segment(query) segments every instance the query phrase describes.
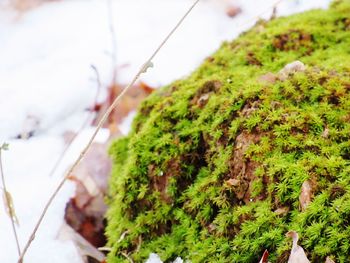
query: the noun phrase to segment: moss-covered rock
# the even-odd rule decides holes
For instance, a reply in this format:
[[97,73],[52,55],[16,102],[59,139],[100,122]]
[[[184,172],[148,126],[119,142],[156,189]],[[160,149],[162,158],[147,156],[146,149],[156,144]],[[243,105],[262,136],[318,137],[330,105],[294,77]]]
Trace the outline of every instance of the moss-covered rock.
[[[285,237],[287,230],[296,230],[301,236],[300,242],[313,262],[322,262],[329,255],[338,262],[349,262],[350,253],[350,35],[350,0],[335,1],[329,10],[318,10],[266,22],[262,21],[235,41],[225,44],[188,78],[177,81],[153,94],[143,103],[136,118],[130,135],[115,142],[109,150],[115,164],[110,184],[111,193],[107,233],[111,250],[107,262],[127,262],[126,254],[136,262],[142,262],[154,251],[167,263],[179,256],[192,262],[257,262],[263,251],[268,248],[271,262],[285,262],[292,242]],[[297,63],[286,65],[297,60],[305,64]]]

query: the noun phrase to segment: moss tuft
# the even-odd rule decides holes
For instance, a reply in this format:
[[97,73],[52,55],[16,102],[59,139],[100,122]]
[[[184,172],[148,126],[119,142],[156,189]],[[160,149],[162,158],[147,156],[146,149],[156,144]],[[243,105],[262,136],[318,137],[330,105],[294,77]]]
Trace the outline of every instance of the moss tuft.
[[[291,245],[285,234],[289,230],[297,230],[301,237],[300,242],[313,262],[323,262],[328,255],[338,262],[347,262],[350,251],[350,141],[350,32],[349,27],[350,1],[334,1],[330,10],[317,10],[258,24],[235,41],[226,43],[188,78],[177,81],[153,94],[143,103],[133,124],[133,129],[129,136],[115,142],[110,150],[114,165],[111,181],[107,233],[111,250],[107,262],[129,262],[122,254],[127,254],[136,262],[142,262],[154,251],[167,263],[179,256],[192,262],[256,262],[265,249],[269,249],[271,262],[285,262]],[[308,69],[292,71],[282,76],[278,72],[287,64],[297,60],[303,62]],[[305,200],[303,190],[306,186],[310,189]]]

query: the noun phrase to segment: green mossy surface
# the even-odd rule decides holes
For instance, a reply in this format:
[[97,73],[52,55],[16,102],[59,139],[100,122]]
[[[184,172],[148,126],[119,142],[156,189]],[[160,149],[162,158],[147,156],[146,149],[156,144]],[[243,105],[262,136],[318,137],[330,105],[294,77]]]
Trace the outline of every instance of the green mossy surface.
[[[165,262],[170,262],[179,256],[192,262],[257,262],[265,249],[270,251],[270,262],[286,262],[292,241],[284,236],[287,231],[294,230],[300,234],[300,242],[312,262],[323,262],[328,255],[338,262],[350,262],[350,14],[350,0],[334,2],[329,10],[317,10],[266,22],[262,21],[232,42],[225,43],[190,76],[161,89],[144,101],[134,122],[130,135],[115,142],[110,149],[114,164],[111,181],[107,232],[110,248],[108,262],[129,262],[123,254],[127,254],[136,262],[144,262],[151,252],[157,253]],[[275,74],[287,64],[299,59],[307,66],[307,70],[290,75],[286,80],[261,81],[261,77],[270,72]],[[299,198],[304,181],[311,183],[312,202],[302,211]]]

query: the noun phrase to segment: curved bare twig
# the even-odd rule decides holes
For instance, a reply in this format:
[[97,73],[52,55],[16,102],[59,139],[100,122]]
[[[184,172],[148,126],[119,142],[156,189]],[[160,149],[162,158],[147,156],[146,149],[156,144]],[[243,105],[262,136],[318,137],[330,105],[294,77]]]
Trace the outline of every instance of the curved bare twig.
[[71,174],[80,162],[83,159],[98,133],[115,107],[117,106],[121,99],[131,87],[132,87],[142,74],[146,72],[149,67],[152,67],[152,61],[159,52],[187,17],[192,11],[196,5],[200,2],[200,0],[196,0],[178,22],[175,26],[156,49],[153,53],[149,58],[141,67],[130,83],[119,95],[113,102],[106,111],[97,125],[95,130],[93,134],[87,144],[82,151],[76,160],[67,172],[57,187],[54,192],[50,197],[43,210],[23,250],[18,260],[18,263],[22,263],[25,255],[34,239],[37,232],[46,214],[48,209],[55,198]]

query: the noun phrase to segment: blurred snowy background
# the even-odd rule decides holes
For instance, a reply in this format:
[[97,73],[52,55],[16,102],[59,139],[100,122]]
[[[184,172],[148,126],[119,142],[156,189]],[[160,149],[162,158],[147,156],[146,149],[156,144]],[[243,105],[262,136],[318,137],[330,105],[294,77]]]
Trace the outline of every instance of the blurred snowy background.
[[[65,133],[78,131],[84,122],[92,113],[88,110],[96,104],[96,89],[100,86],[97,102],[105,102],[112,80],[121,87],[129,82],[140,66],[192,4],[190,0],[48,0],[0,0],[0,143],[9,142],[10,150],[3,153],[4,174],[7,180],[7,188],[11,192],[20,224],[18,230],[20,244],[24,246],[45,203],[69,165],[84,147],[93,129],[87,126],[81,131],[53,175],[49,174],[65,147]],[[269,18],[277,1],[277,16],[299,12],[313,8],[326,8],[331,0],[202,0],[190,16],[153,62],[155,66],[141,78],[143,87],[156,88],[189,74],[208,56],[219,47],[222,41],[232,39],[253,25],[258,17]],[[66,204],[75,191],[75,184],[69,181],[51,207],[25,259],[25,263],[44,262],[77,263],[84,262],[74,242],[66,237],[62,238],[62,228]],[[9,219],[1,206],[0,215],[0,262],[17,262],[18,257]],[[125,114],[126,118],[116,126],[120,133],[128,133],[133,113],[132,106]],[[96,140],[104,144],[109,138],[110,129],[103,129]],[[151,262],[158,262],[156,256],[152,254]]]

